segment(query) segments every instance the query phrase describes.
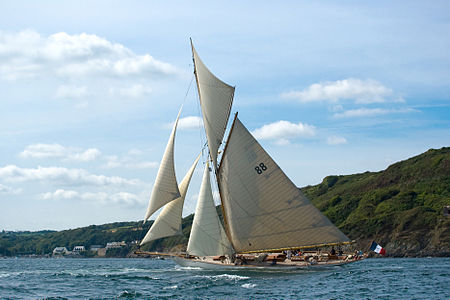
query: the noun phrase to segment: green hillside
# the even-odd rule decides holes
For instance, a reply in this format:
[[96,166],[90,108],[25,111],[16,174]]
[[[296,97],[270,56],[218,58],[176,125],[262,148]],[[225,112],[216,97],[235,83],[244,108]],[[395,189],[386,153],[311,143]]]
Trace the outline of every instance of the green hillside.
[[335,224],[352,239],[356,239],[360,248],[366,248],[371,240],[375,240],[386,248],[389,254],[397,256],[446,256],[450,255],[450,217],[443,217],[443,207],[450,204],[450,148],[446,147],[438,150],[432,149],[418,156],[393,164],[384,171],[342,176],[327,176],[320,185],[304,187],[302,190],[317,207]]
[[0,233],[0,255],[8,256],[15,255],[36,254],[41,255],[51,253],[55,247],[65,247],[71,250],[74,246],[83,245],[88,249],[92,245],[100,245],[105,246],[107,242],[118,241],[125,241],[129,243],[135,240],[140,240],[149,228],[151,224],[150,222],[142,226],[142,222],[119,222],[115,223],[100,225],[93,225],[86,227],[61,231],[19,232],[4,232]]
[[[443,206],[450,206],[450,147],[437,150],[430,150],[420,155],[392,165],[383,171],[341,176],[328,176],[318,185],[305,187],[301,189],[316,206],[335,224],[352,239],[357,240],[356,248],[367,250],[370,242],[375,240],[386,248],[389,256],[450,256],[450,217],[443,216]],[[100,245],[105,246],[107,242],[124,241],[128,243],[142,239],[152,223],[132,222],[120,222],[96,226],[96,225],[64,231],[14,232],[0,232],[0,255],[43,254],[50,253],[56,246],[64,246],[70,249],[77,245],[83,245],[87,248],[92,245]],[[193,214],[183,219],[183,235],[154,241],[144,246],[141,250],[156,251],[177,251],[185,249],[192,222]],[[136,250],[137,246],[131,246],[106,255],[124,256],[130,251]]]

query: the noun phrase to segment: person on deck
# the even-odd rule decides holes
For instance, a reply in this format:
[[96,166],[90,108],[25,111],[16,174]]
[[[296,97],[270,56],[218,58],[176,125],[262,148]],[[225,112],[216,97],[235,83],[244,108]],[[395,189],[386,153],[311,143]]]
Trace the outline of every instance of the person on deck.
[[331,253],[331,255],[336,255],[336,250],[335,252],[334,246],[332,246]]

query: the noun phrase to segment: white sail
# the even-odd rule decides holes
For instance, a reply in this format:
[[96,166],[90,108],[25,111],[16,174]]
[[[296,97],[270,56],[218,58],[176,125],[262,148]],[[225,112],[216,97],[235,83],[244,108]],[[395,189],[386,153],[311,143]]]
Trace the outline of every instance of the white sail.
[[206,134],[211,157],[213,161],[214,168],[216,169],[217,165],[217,155],[218,149],[222,141],[228,121],[233,99],[235,88],[223,82],[210,72],[200,59],[192,44],[193,57],[198,90]]
[[210,181],[209,167],[206,163],[198,200],[191,231],[190,237],[188,242],[187,251],[190,255],[201,256],[212,256],[229,254],[233,253],[232,247],[228,239],[217,214],[213,198]]
[[176,131],[179,118],[182,110],[180,109],[167,145],[162,159],[160,165],[157,176],[155,181],[145,217],[144,222],[155,212],[160,208],[171,201],[180,197],[180,194],[176,178],[174,166],[174,147]]
[[189,170],[186,174],[179,186],[180,193],[180,197],[172,201],[165,205],[163,209],[143,239],[140,244],[141,246],[153,240],[174,235],[181,234],[182,214],[183,207],[189,184],[196,166],[201,155],[199,155]]
[[310,202],[290,180],[236,117],[224,152],[218,172],[218,178],[224,212],[224,218],[234,249],[238,252],[278,249],[349,241],[349,239],[324,216]]

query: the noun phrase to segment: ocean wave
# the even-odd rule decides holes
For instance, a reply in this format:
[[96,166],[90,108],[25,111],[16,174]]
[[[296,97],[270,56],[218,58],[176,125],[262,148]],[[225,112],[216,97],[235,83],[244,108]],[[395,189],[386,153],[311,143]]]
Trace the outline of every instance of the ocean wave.
[[176,285],[171,286],[163,287],[163,289],[176,289],[179,287]]
[[125,290],[121,292],[120,293],[118,297],[119,298],[133,298],[137,297],[142,296],[142,294],[135,291],[131,291]]
[[194,277],[206,278],[211,280],[214,281],[220,280],[237,281],[249,279],[251,277],[235,275],[231,274],[223,274],[219,275],[198,275]]
[[245,283],[247,284],[242,284],[241,287],[250,289],[251,288],[257,287],[256,286],[256,284]]
[[200,267],[189,267],[191,266],[184,267],[176,265],[175,268],[177,271],[184,270],[204,270]]

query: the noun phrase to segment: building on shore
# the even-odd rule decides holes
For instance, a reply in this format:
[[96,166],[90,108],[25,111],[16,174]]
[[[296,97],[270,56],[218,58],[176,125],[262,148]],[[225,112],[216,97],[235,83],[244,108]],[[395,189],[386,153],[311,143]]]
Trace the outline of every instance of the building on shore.
[[70,253],[67,249],[66,247],[56,247],[53,251],[53,253],[51,253],[55,256],[56,255],[65,255]]
[[83,246],[76,246],[73,248],[73,252],[77,252],[78,253],[82,251],[85,251],[85,247]]
[[90,247],[90,251],[95,252],[96,252],[100,249],[104,247],[101,245],[91,245]]
[[106,249],[120,248],[126,246],[126,245],[125,241],[121,241],[123,242],[108,242],[106,246]]

